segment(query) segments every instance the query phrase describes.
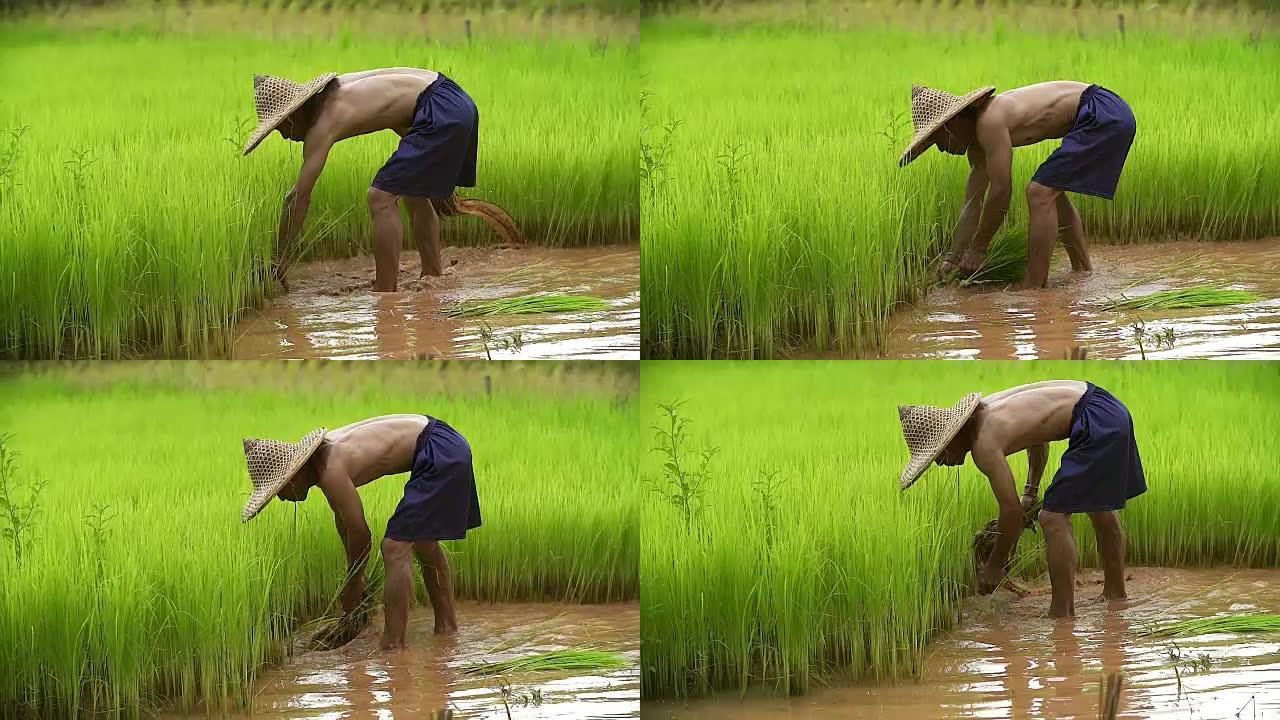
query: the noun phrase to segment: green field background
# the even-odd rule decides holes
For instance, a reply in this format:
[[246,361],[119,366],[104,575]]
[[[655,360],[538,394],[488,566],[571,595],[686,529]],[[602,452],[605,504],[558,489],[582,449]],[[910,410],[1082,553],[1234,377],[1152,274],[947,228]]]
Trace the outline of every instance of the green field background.
[[[73,716],[75,709],[136,718],[174,704],[183,710],[244,707],[263,664],[280,658],[299,623],[327,609],[345,575],[345,556],[324,497],[317,492],[299,506],[274,501],[247,525],[239,517],[250,488],[240,441],[250,436],[294,441],[317,426],[335,427],[379,414],[410,412],[442,417],[466,437],[473,448],[483,524],[464,540],[445,543],[460,597],[490,600],[617,601],[638,597],[638,416],[634,402],[637,369],[620,364],[407,364],[393,363],[301,365],[221,362],[212,364],[108,363],[22,370],[0,366],[0,431],[20,457],[9,488],[19,500],[16,482],[46,481],[34,524],[35,540],[19,561],[6,538],[0,544],[0,706],[42,716]],[[407,476],[383,478],[360,491],[376,548]],[[91,514],[105,504],[103,533],[94,533]],[[374,556],[369,571],[380,578],[381,560]]]
[[[1280,486],[1274,479],[1280,419],[1280,364],[1184,361],[1164,363],[883,361],[647,362],[642,367],[641,415],[648,426],[665,424],[657,403],[683,402],[679,411],[688,418],[689,450],[716,448],[700,518],[689,529],[671,504],[649,491],[641,509],[643,692],[646,697],[696,694],[763,683],[792,694],[834,677],[885,680],[915,675],[933,633],[952,624],[958,598],[973,592],[971,537],[998,512],[987,481],[969,462],[959,471],[935,467],[905,493],[897,481],[908,456],[898,420],[898,404],[950,405],[969,392],[989,393],[1027,382],[1051,379],[1087,379],[1111,391],[1131,408],[1149,489],[1120,513],[1128,536],[1127,561],[1133,565],[1277,567],[1280,563]],[[1041,535],[1025,533],[1014,564],[1020,577],[1034,577],[1045,570]],[[1081,565],[1095,565],[1096,551],[1088,518],[1074,517]],[[770,512],[755,483],[771,472],[781,484]],[[665,456],[650,451],[640,473],[650,481],[661,476]],[[1047,488],[1066,443],[1054,443],[1045,477]],[[1010,458],[1019,487],[1025,482],[1025,459]],[[663,444],[650,432],[648,448]]]
[[[907,3],[858,5],[824,15],[829,4],[794,6],[793,17],[731,23],[706,12],[662,15],[642,21],[645,107],[641,137],[649,167],[641,186],[643,351],[646,358],[781,357],[795,350],[874,355],[882,346],[894,306],[915,300],[931,281],[930,266],[947,245],[962,201],[967,162],[932,149],[904,169],[896,165],[911,133],[910,98],[914,82],[961,94],[989,84],[999,91],[1048,80],[1071,79],[1108,86],[1129,102],[1137,118],[1138,131],[1114,202],[1073,195],[1092,243],[1154,243],[1179,237],[1207,241],[1251,239],[1280,233],[1280,109],[1258,100],[1280,93],[1280,41],[1245,21],[1165,12],[1159,24],[1131,12],[1127,34],[1117,33],[1113,14],[1078,36],[1071,13],[1059,7],[1057,30],[1024,31],[997,2],[982,10]],[[1022,189],[1057,142],[1016,149],[1010,217],[993,244],[993,256],[1026,258],[1026,202]]]

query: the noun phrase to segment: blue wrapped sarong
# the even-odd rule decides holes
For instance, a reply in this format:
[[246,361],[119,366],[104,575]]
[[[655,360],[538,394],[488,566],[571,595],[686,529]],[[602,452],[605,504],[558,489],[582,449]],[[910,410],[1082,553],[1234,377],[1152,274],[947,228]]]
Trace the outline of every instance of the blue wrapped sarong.
[[475,187],[476,179],[479,113],[472,99],[456,84],[444,75],[440,74],[418,97],[411,128],[384,166],[380,169],[372,183],[373,187],[398,196],[444,198],[453,194],[455,187]]
[[454,540],[464,538],[467,531],[482,525],[469,444],[458,432],[439,419],[431,418],[417,440],[412,470],[402,499],[388,522],[385,535],[391,539],[408,542],[428,540]]
[[1034,174],[1033,181],[1055,189],[1101,197],[1109,200],[1113,198],[1130,148],[1136,133],[1136,121],[1130,108],[1117,94],[1097,85],[1090,85],[1082,94],[1073,128],[1063,137],[1061,146],[1050,155]]
[[1044,496],[1043,510],[1062,513],[1086,513],[1122,509],[1128,500],[1146,491],[1145,478],[1139,454],[1130,413],[1120,401],[1103,389],[1088,382],[1086,391],[1073,408],[1069,443],[1058,470]]

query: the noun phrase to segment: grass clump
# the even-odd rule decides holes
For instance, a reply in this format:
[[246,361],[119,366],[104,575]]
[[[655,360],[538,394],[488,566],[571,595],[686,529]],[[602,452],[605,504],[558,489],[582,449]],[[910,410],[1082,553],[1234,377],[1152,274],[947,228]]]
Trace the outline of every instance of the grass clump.
[[1280,633],[1280,614],[1260,614],[1231,615],[1206,618],[1198,618],[1166,624],[1156,629],[1141,634],[1145,636],[1161,638],[1173,638],[1194,636],[1215,633]]
[[[642,691],[645,697],[696,695],[766,683],[782,694],[794,694],[835,677],[857,681],[908,679],[920,673],[931,637],[952,622],[961,599],[973,590],[975,554],[991,540],[973,537],[998,510],[987,479],[968,462],[961,468],[935,468],[905,493],[896,482],[908,455],[894,408],[910,403],[950,404],[970,391],[989,393],[1027,382],[1072,378],[1092,381],[1116,394],[1131,410],[1150,490],[1121,511],[1132,565],[1277,567],[1280,563],[1280,493],[1271,460],[1280,449],[1274,428],[1280,421],[1280,374],[1270,363],[1053,361],[961,363],[923,360],[910,362],[836,361],[757,363],[643,362],[640,405],[645,420],[658,426],[639,470],[670,497],[691,495],[695,503],[647,501],[640,506],[642,537],[665,539],[641,545]],[[1025,532],[1018,544],[1011,580],[1029,580],[1046,571],[1042,533]],[[1095,539],[1087,517],[1072,517],[1081,564],[1098,567]],[[1068,443],[1053,443],[1041,488],[1048,487]],[[1206,422],[1187,422],[1187,388],[1195,388],[1196,417]],[[1025,479],[1025,458],[1008,458],[1020,488]],[[677,401],[680,420],[672,424],[673,401]],[[718,448],[708,465],[700,458]]]
[[466,303],[459,303],[445,309],[443,313],[446,317],[459,318],[489,317],[503,315],[596,311],[606,309],[608,304],[603,300],[595,297],[558,294],[535,294],[531,295]]
[[618,653],[594,649],[571,648],[551,651],[503,661],[471,663],[464,666],[463,672],[467,674],[482,675],[497,675],[521,672],[546,672],[614,669],[628,666],[628,661]]
[[1224,306],[1257,302],[1260,298],[1255,294],[1247,291],[1226,289],[1205,285],[1160,291],[1137,297],[1124,297],[1107,300],[1102,307],[1106,310],[1138,310],[1194,308]]

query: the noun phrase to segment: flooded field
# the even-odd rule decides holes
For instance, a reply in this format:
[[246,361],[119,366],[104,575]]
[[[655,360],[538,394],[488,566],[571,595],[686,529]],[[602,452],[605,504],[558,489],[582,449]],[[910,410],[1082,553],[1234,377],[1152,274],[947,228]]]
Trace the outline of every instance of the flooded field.
[[[409,649],[389,654],[379,652],[380,616],[355,641],[334,651],[303,653],[285,667],[267,674],[259,683],[251,716],[271,718],[428,718],[433,710],[453,709],[457,718],[508,718],[593,718],[633,718],[639,716],[639,609],[637,603],[595,605],[462,603],[458,606],[460,629],[454,637],[433,635],[431,610],[423,608],[410,615]],[[567,647],[586,645],[622,653],[635,664],[627,668],[591,673],[529,673],[487,677],[463,674],[468,663],[500,660]],[[517,645],[513,649],[491,652],[502,643]]]
[[[567,359],[639,359],[639,251],[637,246],[558,249],[531,247],[513,248],[446,248],[443,252],[446,275],[419,281],[420,266],[416,253],[402,254],[400,292],[372,293],[374,265],[372,256],[312,262],[291,271],[291,291],[268,301],[261,309],[249,312],[240,322],[232,356],[237,359],[331,358],[336,359],[420,358]],[[595,296],[609,304],[602,311],[503,316],[475,319],[449,319],[440,312],[454,302],[484,300],[530,294],[540,292]]]
[[[1144,340],[1146,358],[1205,358],[1280,359],[1280,237],[1260,241],[1232,243],[1166,242],[1152,245],[1092,246],[1093,273],[1072,274],[1060,251],[1046,290],[1011,292],[1004,286],[934,288],[925,300],[898,312],[891,321],[885,356],[893,358],[1046,359],[1064,358],[1075,345],[1087,345],[1092,358],[1140,359],[1142,355],[1135,337],[1135,323],[1150,335],[1173,331],[1173,345],[1153,349],[1153,339]],[[1143,311],[1107,311],[1099,306],[1104,300],[1205,283],[1224,284],[1256,293],[1260,300],[1249,304],[1211,308]]]
[[1095,570],[1077,574],[1077,619],[1056,623],[1044,617],[1049,601],[1047,585],[1036,585],[1025,598],[1002,591],[991,597],[967,599],[960,627],[933,642],[921,681],[881,687],[869,684],[838,685],[791,699],[752,694],[741,700],[735,695],[682,703],[646,701],[642,716],[648,720],[679,718],[686,720],[718,720],[732,718],[894,718],[917,720],[953,718],[1096,718],[1099,683],[1104,673],[1122,671],[1126,677],[1118,718],[1179,718],[1280,718],[1280,637],[1212,634],[1169,641],[1140,636],[1158,623],[1226,613],[1275,612],[1280,606],[1280,570],[1179,570],[1159,568],[1130,568],[1127,606],[1110,607],[1100,600],[1101,574]]

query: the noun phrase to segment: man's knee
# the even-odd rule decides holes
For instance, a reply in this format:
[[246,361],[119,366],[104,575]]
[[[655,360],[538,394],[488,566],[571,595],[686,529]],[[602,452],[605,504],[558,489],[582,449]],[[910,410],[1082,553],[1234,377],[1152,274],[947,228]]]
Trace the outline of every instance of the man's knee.
[[1046,536],[1055,535],[1059,535],[1071,532],[1070,514],[1042,510],[1039,514],[1039,521]]
[[1095,528],[1107,530],[1117,530],[1120,528],[1118,517],[1114,511],[1090,512],[1089,517]]
[[381,545],[381,550],[385,563],[389,566],[405,565],[410,559],[412,554],[413,543],[400,541],[390,538],[384,538]]
[[371,186],[367,192],[367,200],[370,210],[374,212],[382,212],[388,210],[394,209],[398,200],[398,196],[375,187]]
[[1026,189],[1026,194],[1029,205],[1035,208],[1045,208],[1054,206],[1057,202],[1058,198],[1063,195],[1059,190],[1046,186],[1032,180],[1028,185]]

